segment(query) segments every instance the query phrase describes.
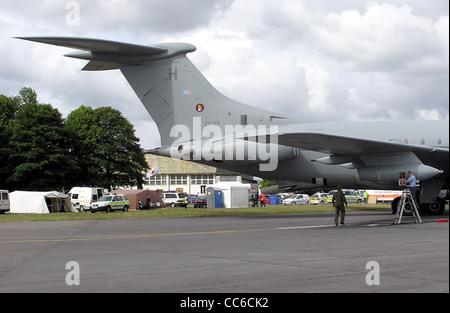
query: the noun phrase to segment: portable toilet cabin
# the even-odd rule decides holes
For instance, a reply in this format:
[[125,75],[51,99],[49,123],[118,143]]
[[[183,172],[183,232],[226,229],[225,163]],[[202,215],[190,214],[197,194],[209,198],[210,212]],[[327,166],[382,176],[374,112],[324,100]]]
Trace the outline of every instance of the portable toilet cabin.
[[223,208],[223,192],[220,188],[214,187],[210,187],[206,189],[207,193],[206,195],[207,199],[207,208]]
[[249,185],[236,182],[221,182],[214,185],[214,188],[222,190],[223,196],[223,203],[225,208],[248,208],[249,202]]

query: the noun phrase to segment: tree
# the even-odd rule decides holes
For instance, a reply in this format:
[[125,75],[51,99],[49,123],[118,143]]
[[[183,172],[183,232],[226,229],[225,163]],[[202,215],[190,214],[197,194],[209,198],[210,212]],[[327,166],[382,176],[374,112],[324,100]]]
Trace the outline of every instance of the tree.
[[277,185],[276,184],[270,181],[266,180],[263,179],[259,184],[260,186],[260,188],[265,188],[273,186]]
[[75,136],[76,148],[74,151],[76,159],[82,170],[82,177],[78,177],[87,185],[96,185],[111,189],[115,187],[124,186],[135,186],[142,187],[143,181],[143,172],[148,170],[148,166],[132,125],[129,122],[119,111],[108,107],[102,107],[95,110],[89,107],[83,106],[73,112],[67,117],[65,124],[68,130]]
[[76,170],[75,162],[72,159],[70,145],[69,135],[64,126],[64,121],[60,112],[48,104],[41,104],[37,103],[37,97],[35,92],[30,88],[24,88],[19,92],[21,104],[20,108],[15,115],[11,125],[11,135],[9,145],[11,153],[12,172],[9,176],[6,182],[10,185],[14,186],[14,189],[31,190],[59,190],[65,187],[69,184],[70,174]]
[[6,182],[6,179],[12,174],[11,153],[12,151],[10,147],[10,138],[12,134],[11,127],[12,121],[15,115],[20,107],[21,99],[18,97],[8,97],[0,94],[0,185],[4,188],[9,188],[9,186]]
[[79,170],[72,175],[72,185],[76,186],[91,185],[96,185],[100,186],[100,173],[98,161],[94,154],[97,148],[97,144],[101,131],[98,122],[98,116],[94,109],[90,107],[81,106],[81,107],[71,112],[66,119],[64,124],[67,131],[71,134],[73,154],[74,160],[78,166]]

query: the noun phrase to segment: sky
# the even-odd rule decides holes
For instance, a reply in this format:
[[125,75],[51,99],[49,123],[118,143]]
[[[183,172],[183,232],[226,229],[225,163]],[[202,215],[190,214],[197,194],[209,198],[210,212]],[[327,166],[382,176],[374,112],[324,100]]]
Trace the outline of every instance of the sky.
[[147,45],[168,42],[186,42],[197,46],[197,51],[187,56],[216,88],[230,98],[255,107],[313,120],[449,120],[449,0],[395,0],[375,1],[353,0],[84,0],[73,1],[59,0],[0,0],[0,94],[15,96],[23,86],[36,90],[39,103],[49,103],[65,116],[82,105],[94,107],[110,106],[121,111],[134,126],[142,148],[151,149],[160,146],[160,138],[156,125],[119,71],[82,72],[85,61],[62,57],[73,50],[19,40],[12,37],[37,36],[69,36],[95,38]]

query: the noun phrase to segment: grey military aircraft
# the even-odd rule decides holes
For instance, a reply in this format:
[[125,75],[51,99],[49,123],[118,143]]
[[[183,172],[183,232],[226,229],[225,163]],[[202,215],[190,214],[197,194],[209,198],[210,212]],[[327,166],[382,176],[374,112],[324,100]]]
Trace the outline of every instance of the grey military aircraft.
[[[252,107],[230,99],[215,89],[187,57],[187,53],[195,52],[196,46],[183,43],[167,43],[147,46],[95,39],[58,37],[18,37],[27,40],[80,50],[65,56],[90,61],[82,70],[87,71],[120,70],[123,74],[157,125],[163,146],[149,151],[154,154],[196,162],[268,179],[277,182],[280,190],[319,189],[341,185],[348,188],[387,189],[400,189],[399,181],[406,172],[411,170],[420,182],[420,201],[422,209],[430,214],[442,214],[445,208],[445,201],[437,196],[441,190],[449,188],[449,121],[310,121],[305,117],[296,118]],[[394,201],[394,209],[399,201]]]

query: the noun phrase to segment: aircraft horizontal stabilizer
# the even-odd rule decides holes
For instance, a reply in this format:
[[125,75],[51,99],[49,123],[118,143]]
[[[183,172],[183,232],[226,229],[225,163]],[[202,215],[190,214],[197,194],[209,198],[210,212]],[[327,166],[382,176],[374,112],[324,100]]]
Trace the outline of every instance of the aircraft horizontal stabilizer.
[[167,59],[180,54],[184,54],[195,51],[196,47],[190,44],[178,43],[169,43],[147,46],[104,40],[86,38],[66,37],[15,37],[19,39],[31,41],[81,50],[77,52],[67,54],[66,56],[91,61],[83,70],[87,71],[100,70],[110,70],[120,68],[120,65],[133,65],[158,60]]

